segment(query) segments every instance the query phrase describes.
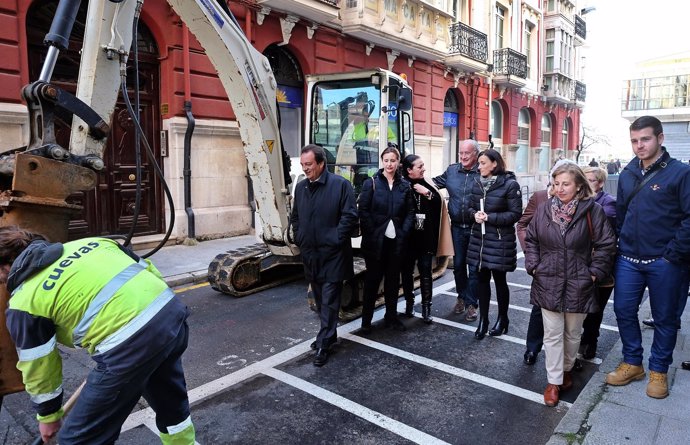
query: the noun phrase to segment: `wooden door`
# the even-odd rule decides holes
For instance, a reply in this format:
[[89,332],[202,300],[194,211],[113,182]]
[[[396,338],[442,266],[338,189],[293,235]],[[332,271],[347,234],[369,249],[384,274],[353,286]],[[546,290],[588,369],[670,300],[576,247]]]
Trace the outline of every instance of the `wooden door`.
[[[99,175],[99,183],[94,191],[72,195],[68,201],[84,206],[83,212],[72,219],[69,228],[70,239],[92,236],[123,234],[129,233],[134,221],[136,187],[135,127],[123,100],[120,96],[110,123],[112,129],[103,158],[106,167]],[[139,63],[140,113],[141,126],[154,154],[155,161],[161,165],[159,140],[160,125],[159,102],[159,65],[157,59],[158,51],[150,31],[140,21],[138,40]],[[149,235],[163,232],[163,223],[160,179],[156,177],[152,161],[147,154],[142,140],[141,147],[141,179],[140,208],[134,235]],[[29,50],[30,80],[38,78],[46,52],[42,42],[48,30],[58,1],[40,1],[33,4],[27,17],[27,30]],[[83,2],[72,32],[69,49],[61,52],[51,82],[70,92],[75,93],[79,66],[79,54],[83,34],[87,3]],[[57,122],[56,127],[57,142],[68,148],[70,122]],[[133,57],[129,57],[127,83],[130,100],[134,108],[134,80]]]

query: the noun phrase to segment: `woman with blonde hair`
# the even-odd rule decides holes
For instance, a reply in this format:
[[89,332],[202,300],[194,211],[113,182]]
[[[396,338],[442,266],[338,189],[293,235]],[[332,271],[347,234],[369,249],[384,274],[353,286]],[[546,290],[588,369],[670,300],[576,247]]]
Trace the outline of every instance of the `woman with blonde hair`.
[[531,303],[541,307],[544,326],[544,343],[548,383],[544,392],[544,401],[547,406],[558,405],[560,391],[565,391],[572,387],[571,373],[578,350],[583,322],[588,313],[594,313],[600,309],[596,289],[596,281],[605,279],[611,272],[616,251],[616,238],[603,210],[593,199],[593,192],[582,169],[573,163],[567,163],[553,169],[551,176],[552,197],[538,207],[528,227],[526,236],[525,265],[527,273],[533,277],[530,296]]

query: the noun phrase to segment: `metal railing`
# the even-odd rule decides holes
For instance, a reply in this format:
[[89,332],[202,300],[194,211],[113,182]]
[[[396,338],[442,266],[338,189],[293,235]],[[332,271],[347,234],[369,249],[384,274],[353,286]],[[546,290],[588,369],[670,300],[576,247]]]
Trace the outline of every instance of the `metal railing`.
[[459,54],[480,62],[486,63],[488,56],[488,42],[487,35],[467,25],[458,22],[450,25],[450,30],[451,43],[449,46],[449,54]]
[[320,1],[322,3],[328,4],[334,6],[334,7],[338,7],[338,1],[340,0],[317,0]]
[[575,34],[580,37],[584,40],[586,39],[586,21],[579,16],[581,15],[575,15]]
[[504,48],[494,51],[494,73],[498,75],[513,75],[525,79],[527,75],[527,57],[524,55],[510,48]]

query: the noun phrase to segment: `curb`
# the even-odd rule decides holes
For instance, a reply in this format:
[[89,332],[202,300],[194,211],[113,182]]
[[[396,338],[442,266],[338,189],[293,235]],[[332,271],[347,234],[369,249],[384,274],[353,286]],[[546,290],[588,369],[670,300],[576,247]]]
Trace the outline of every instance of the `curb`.
[[196,284],[207,281],[208,275],[208,270],[206,269],[195,271],[187,272],[180,274],[164,277],[164,280],[169,287],[173,288],[178,287],[189,284]]

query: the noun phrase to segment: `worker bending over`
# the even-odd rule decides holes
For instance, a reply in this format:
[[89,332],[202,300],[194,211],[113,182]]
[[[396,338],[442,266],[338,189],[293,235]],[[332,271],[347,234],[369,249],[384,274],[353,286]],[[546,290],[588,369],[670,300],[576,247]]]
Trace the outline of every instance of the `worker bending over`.
[[[37,411],[41,436],[45,442],[57,435],[60,444],[111,444],[118,438],[122,425],[142,395],[156,413],[156,422],[163,444],[194,444],[195,432],[191,419],[181,357],[188,343],[187,307],[181,303],[153,265],[111,239],[87,238],[66,243],[50,243],[41,236],[13,226],[0,227],[0,282],[5,283],[11,295],[7,312],[7,326],[17,348],[19,360],[17,367],[22,373],[25,386]],[[96,363],[72,411],[62,425],[62,365],[57,343],[67,346],[86,349]]]

